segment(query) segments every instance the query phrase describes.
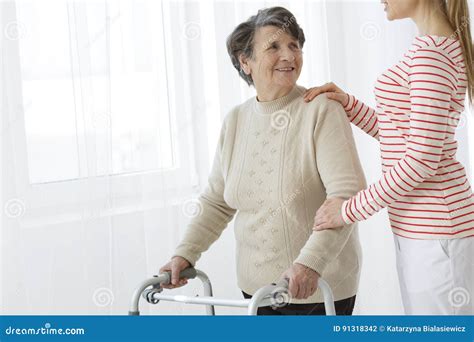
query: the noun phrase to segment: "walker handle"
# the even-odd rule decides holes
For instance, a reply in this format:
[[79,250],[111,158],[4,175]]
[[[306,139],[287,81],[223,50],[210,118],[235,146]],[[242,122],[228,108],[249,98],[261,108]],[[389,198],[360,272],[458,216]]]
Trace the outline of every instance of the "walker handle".
[[[196,278],[197,274],[196,269],[193,267],[188,267],[180,272],[179,279],[183,278],[192,279]],[[160,283],[166,285],[170,283],[171,283],[171,271],[167,271],[162,274],[163,276],[163,274],[167,275],[167,279],[166,279]]]
[[287,291],[289,287],[289,279],[287,278],[282,278],[284,279],[280,279],[277,283],[273,283],[271,284],[277,287],[285,288]]
[[[140,284],[133,294],[130,308],[129,315],[139,316],[139,300],[142,295],[147,299],[149,298],[148,296],[152,295],[157,292],[161,292],[161,284],[169,284],[171,280],[171,272],[167,272],[161,273],[152,277],[154,278],[147,279]],[[212,296],[212,289],[209,281],[206,275],[200,271],[198,271],[193,267],[190,267],[185,269],[180,272],[180,278],[192,279],[197,277],[199,272],[199,276],[201,280],[203,280],[205,291],[205,295]],[[213,307],[209,307],[212,311],[212,315],[214,312]],[[147,290],[151,286],[152,288]]]

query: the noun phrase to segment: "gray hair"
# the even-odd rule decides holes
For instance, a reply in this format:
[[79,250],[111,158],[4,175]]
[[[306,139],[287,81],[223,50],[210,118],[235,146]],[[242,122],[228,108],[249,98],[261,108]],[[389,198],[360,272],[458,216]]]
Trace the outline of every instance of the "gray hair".
[[285,32],[289,34],[299,42],[299,47],[303,48],[305,37],[303,30],[298,24],[293,14],[283,7],[273,7],[259,10],[257,14],[250,17],[247,21],[240,23],[227,38],[227,48],[232,64],[249,86],[254,84],[251,75],[245,74],[240,65],[239,56],[243,54],[247,58],[252,58],[253,54],[254,36],[257,29],[266,26],[275,26],[281,28],[274,34],[275,38],[279,35]]

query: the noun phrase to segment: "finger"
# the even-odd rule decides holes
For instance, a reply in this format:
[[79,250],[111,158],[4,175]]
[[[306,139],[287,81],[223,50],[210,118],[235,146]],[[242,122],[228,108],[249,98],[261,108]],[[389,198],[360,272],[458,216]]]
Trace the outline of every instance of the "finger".
[[317,91],[319,87],[312,87],[308,89],[307,90],[304,94],[304,96],[307,96],[315,91]]
[[349,104],[350,98],[349,94],[346,93],[345,96],[345,101],[343,105],[345,107]]
[[168,264],[164,265],[164,266],[160,268],[159,273],[159,274],[167,272],[171,270]]
[[304,99],[307,102],[311,101],[314,97],[316,97],[318,93],[315,89],[316,88],[313,88],[305,94]]
[[320,89],[314,89],[309,95],[308,93],[307,100],[307,101],[311,101],[316,97],[322,93],[324,93],[324,91]]
[[319,230],[333,229],[337,228],[333,223],[329,222],[325,222],[321,224],[316,227],[316,230],[321,231]]
[[335,92],[336,90],[335,84],[331,82],[329,82],[319,87],[318,88],[319,93],[326,92]]
[[327,94],[326,92],[326,97],[330,99],[334,100],[338,102],[342,105],[344,106],[347,102],[346,100],[347,98],[345,94],[343,94],[332,92],[328,92]]
[[315,220],[313,227],[316,227],[321,225],[327,222],[326,221],[324,218],[319,218]]
[[314,220],[314,223],[317,225],[323,223],[327,221],[327,218],[325,214],[320,214],[316,215],[316,216]]
[[304,289],[301,284],[299,284],[296,280],[295,283],[297,287],[296,295],[295,295],[297,299],[302,299]]
[[320,218],[326,215],[326,208],[320,208],[316,213],[315,218]]
[[300,284],[298,284],[298,290],[296,296],[297,299],[303,299],[304,297],[304,287]]
[[328,83],[322,86],[310,88],[310,89],[305,96],[305,100],[310,101],[311,101],[317,96],[320,94],[328,91],[331,90],[332,84],[330,83]]
[[320,206],[316,212],[316,215],[315,216],[321,215],[324,211],[325,213],[326,208],[326,204],[324,204]]
[[312,231],[320,231],[325,229],[324,226],[325,223],[323,222],[324,223],[316,224],[313,226]]
[[324,218],[326,217],[326,215],[325,210],[318,210],[314,218],[314,221],[318,221],[319,219],[319,221]]
[[288,287],[291,297],[295,298],[299,298],[297,297],[298,293],[298,285],[291,277],[289,280],[289,289]]
[[305,299],[311,296],[313,292],[312,291],[312,286],[308,284],[307,288],[306,286]]
[[299,295],[300,295],[300,299],[306,299],[307,297],[308,290],[306,284],[305,286],[304,284],[300,286]]
[[172,266],[171,277],[171,283],[174,285],[178,284],[179,279],[179,275],[180,271],[179,270],[176,266]]
[[305,97],[315,88],[313,87],[308,89],[304,92],[303,97]]
[[312,229],[315,231],[321,231],[329,228],[327,223],[325,222],[318,224]]

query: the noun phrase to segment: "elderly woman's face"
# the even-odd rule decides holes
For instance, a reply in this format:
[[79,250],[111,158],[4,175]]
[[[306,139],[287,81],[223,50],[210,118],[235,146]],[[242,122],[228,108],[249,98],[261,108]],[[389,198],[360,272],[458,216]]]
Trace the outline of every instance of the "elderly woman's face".
[[257,30],[254,37],[253,57],[248,60],[248,67],[256,88],[264,89],[268,87],[275,88],[292,88],[296,83],[301,72],[302,64],[302,52],[300,48],[298,40],[278,27],[274,26],[264,26]]

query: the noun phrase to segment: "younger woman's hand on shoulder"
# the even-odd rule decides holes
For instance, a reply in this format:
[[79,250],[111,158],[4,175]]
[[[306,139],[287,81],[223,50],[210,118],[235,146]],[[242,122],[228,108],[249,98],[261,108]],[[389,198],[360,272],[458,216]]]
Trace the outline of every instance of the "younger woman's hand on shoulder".
[[340,103],[344,108],[348,104],[349,100],[349,95],[346,93],[335,84],[331,82],[325,84],[321,86],[309,88],[303,95],[305,102],[309,102],[313,100],[317,96],[323,93],[325,93],[328,98],[336,101]]

